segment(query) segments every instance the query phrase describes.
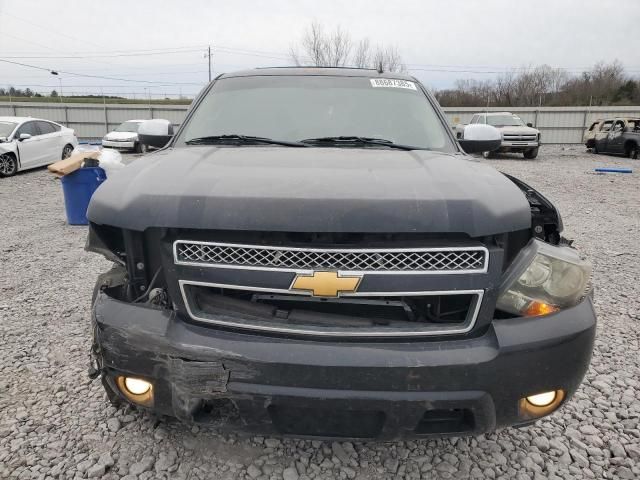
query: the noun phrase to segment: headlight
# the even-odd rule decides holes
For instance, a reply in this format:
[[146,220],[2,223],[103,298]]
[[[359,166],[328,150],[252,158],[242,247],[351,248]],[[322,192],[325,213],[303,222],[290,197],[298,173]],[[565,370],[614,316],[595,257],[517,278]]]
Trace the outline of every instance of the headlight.
[[591,288],[591,264],[580,258],[576,251],[568,247],[559,247],[550,245],[534,239],[516,259],[512,270],[508,273],[497,302],[497,308],[506,312],[522,316],[535,316],[544,315],[574,306],[582,300],[589,292]]

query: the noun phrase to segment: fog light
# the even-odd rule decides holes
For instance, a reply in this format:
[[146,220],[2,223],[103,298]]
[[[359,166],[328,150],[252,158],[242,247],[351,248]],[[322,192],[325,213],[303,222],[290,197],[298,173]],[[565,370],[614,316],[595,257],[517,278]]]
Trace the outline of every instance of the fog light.
[[134,395],[142,395],[148,392],[151,388],[151,384],[144,380],[136,378],[129,377],[125,377],[124,382],[125,387],[128,391]]
[[519,409],[520,417],[526,420],[538,418],[550,414],[560,406],[565,397],[565,393],[564,390],[559,389],[552,391],[544,392],[528,396],[521,399],[519,403]]
[[144,406],[151,406],[153,403],[153,384],[143,379],[132,377],[117,376],[116,379],[117,386],[121,393],[131,402]]
[[526,397],[526,400],[531,404],[537,407],[545,407],[551,404],[555,399],[557,395],[555,390],[554,391],[546,392]]

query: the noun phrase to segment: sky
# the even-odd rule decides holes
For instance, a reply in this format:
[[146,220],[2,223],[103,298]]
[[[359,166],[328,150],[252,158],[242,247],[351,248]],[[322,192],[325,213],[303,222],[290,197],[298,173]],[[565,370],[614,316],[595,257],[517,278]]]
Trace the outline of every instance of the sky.
[[169,1],[153,0],[67,1],[0,0],[0,60],[22,63],[41,69],[0,62],[0,87],[13,86],[46,92],[62,89],[63,95],[89,92],[142,97],[194,96],[208,81],[206,48],[212,45],[214,74],[248,68],[291,65],[290,50],[300,39],[312,21],[318,21],[329,30],[339,25],[356,41],[367,36],[373,44],[396,46],[410,73],[431,88],[441,89],[453,86],[456,79],[491,79],[505,71],[543,64],[564,68],[570,73],[578,73],[600,61],[619,60],[631,75],[640,76],[640,0],[537,0],[530,2],[514,0],[366,0],[296,0]]

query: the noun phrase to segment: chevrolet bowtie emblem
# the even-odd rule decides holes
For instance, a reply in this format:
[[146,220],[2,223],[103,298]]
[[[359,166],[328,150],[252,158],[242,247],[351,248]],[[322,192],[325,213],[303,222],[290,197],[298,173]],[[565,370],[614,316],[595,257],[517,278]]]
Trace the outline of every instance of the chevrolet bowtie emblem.
[[313,296],[320,297],[338,297],[340,293],[352,293],[356,291],[363,276],[340,276],[338,272],[324,271],[320,271],[309,275],[305,274],[297,274],[290,288],[292,290],[302,290],[311,292]]

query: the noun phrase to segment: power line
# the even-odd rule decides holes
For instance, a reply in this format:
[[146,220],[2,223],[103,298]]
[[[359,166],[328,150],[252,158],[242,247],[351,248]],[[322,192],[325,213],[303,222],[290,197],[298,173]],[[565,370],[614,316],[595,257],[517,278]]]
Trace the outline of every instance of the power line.
[[77,42],[78,41],[94,45],[100,48],[104,46],[96,44],[85,38],[81,39],[78,38],[65,33],[62,33],[58,31],[52,30],[49,28],[41,25],[30,20],[25,19],[9,13],[5,11],[3,14],[23,22],[34,26],[48,32],[53,33],[60,36],[68,38]]
[[13,61],[0,58],[0,62],[8,63],[30,68],[51,72],[55,71],[61,73],[68,75],[81,77],[102,79],[107,80],[141,83],[152,84],[158,84],[160,83],[176,85],[202,85],[201,83],[187,82],[163,82],[144,80],[137,80],[103,76],[77,73],[60,70],[55,70],[48,68]]
[[144,56],[150,56],[174,54],[200,52],[202,49],[191,49],[187,50],[164,51],[141,53],[136,53],[106,54],[84,55],[47,56],[24,56],[16,55],[6,56],[3,58],[20,59],[80,59],[103,58],[135,57]]

